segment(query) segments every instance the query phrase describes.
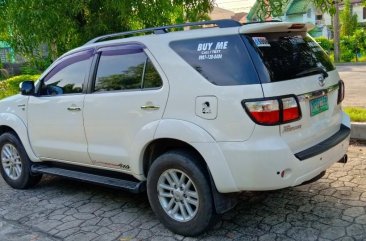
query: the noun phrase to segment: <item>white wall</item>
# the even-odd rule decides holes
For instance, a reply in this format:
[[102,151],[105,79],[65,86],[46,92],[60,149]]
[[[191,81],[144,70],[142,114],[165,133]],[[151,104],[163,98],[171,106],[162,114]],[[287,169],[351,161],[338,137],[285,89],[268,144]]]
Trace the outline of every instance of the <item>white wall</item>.
[[241,12],[249,12],[251,8],[254,4],[256,0],[215,0],[215,3],[218,7],[222,8],[227,9],[236,13]]
[[353,8],[353,13],[357,14],[358,18],[358,22],[359,22],[363,23],[366,22],[366,19],[363,19],[363,6],[361,5],[354,5]]

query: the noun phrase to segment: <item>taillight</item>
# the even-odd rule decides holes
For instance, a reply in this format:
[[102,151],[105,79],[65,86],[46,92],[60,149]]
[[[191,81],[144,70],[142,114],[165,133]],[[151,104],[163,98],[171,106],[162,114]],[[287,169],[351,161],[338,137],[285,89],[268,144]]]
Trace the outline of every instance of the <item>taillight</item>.
[[305,27],[305,24],[293,24],[288,28],[291,29],[301,29]]
[[278,100],[265,100],[267,101],[262,101],[246,102],[245,105],[253,120],[259,124],[273,125],[277,124],[280,120],[280,109]]
[[282,98],[283,112],[283,122],[288,122],[296,120],[298,120],[300,116],[300,109],[297,101],[295,97],[288,97],[286,98]]
[[339,84],[338,93],[337,104],[339,104],[344,100],[345,94],[345,86],[343,81],[341,80],[340,79]]
[[262,125],[277,125],[295,121],[301,118],[301,112],[297,98],[294,96],[285,96],[281,97],[250,100],[245,100],[241,102],[248,114],[255,123]]

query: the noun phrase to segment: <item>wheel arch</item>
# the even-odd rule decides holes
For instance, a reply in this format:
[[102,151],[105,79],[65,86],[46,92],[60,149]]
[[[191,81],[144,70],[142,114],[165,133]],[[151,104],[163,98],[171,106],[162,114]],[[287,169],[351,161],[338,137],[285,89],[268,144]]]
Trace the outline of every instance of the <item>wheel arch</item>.
[[7,132],[10,132],[16,135],[19,139],[23,145],[28,155],[31,160],[36,162],[40,160],[39,159],[34,153],[30,144],[28,136],[27,128],[23,121],[20,118],[13,114],[9,113],[3,113],[1,114],[0,115],[0,135]]
[[196,162],[208,172],[208,168],[207,164],[205,160],[198,150],[197,150],[191,145],[181,140],[170,138],[159,138],[161,139],[156,139],[149,143],[145,149],[143,156],[142,169],[143,167],[143,175],[146,177],[151,166],[154,160],[159,156],[169,151],[174,150],[178,150],[176,149],[187,151],[188,153],[197,157]]

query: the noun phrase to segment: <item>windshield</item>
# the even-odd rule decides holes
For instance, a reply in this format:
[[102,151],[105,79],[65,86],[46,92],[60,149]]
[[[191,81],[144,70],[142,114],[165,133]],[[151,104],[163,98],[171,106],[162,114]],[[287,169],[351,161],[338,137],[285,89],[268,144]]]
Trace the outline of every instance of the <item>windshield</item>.
[[306,76],[324,73],[326,71],[330,71],[335,69],[328,56],[320,46],[309,36],[304,32],[292,32],[290,33],[266,33],[245,35],[249,42],[257,51],[268,71],[272,82],[287,80]]

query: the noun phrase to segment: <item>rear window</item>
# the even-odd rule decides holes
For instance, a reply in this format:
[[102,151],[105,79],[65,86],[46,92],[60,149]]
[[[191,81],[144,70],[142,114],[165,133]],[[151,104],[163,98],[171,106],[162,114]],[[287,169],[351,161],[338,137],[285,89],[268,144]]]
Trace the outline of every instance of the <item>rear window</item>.
[[246,36],[249,42],[257,51],[268,71],[271,81],[274,82],[292,79],[316,74],[320,74],[317,70],[322,69],[326,71],[330,71],[335,69],[328,56],[320,46],[310,37],[305,33],[293,32],[291,33],[274,33],[252,34]]
[[170,47],[186,61],[190,65],[205,78],[213,84],[221,86],[257,84],[259,83],[258,77],[242,39],[239,35],[232,35],[228,36],[210,37],[185,40],[175,41],[170,44]]

